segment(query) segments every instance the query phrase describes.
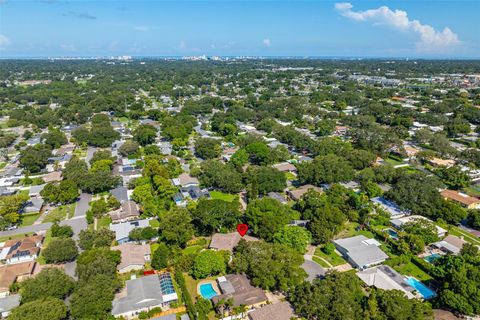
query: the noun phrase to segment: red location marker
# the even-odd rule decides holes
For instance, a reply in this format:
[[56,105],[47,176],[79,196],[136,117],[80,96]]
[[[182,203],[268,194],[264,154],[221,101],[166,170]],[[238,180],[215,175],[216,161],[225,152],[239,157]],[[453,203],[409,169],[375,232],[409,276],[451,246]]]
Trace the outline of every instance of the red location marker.
[[246,224],[237,224],[237,230],[238,232],[242,237],[247,233],[248,229],[248,225]]

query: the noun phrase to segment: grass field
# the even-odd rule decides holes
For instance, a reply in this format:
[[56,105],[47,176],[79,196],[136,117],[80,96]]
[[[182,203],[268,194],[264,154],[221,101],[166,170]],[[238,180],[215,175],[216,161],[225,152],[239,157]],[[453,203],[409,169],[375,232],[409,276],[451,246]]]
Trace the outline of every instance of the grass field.
[[335,238],[339,239],[340,238],[346,238],[355,236],[359,235],[363,235],[369,238],[374,238],[374,234],[371,232],[367,230],[361,230],[357,231],[356,228],[358,227],[358,223],[352,222],[350,222],[346,224],[346,228],[339,233]]
[[314,262],[318,263],[321,267],[326,268],[330,268],[330,266],[324,261],[316,256],[313,256],[312,259]]
[[324,253],[320,248],[316,248],[314,255],[317,256],[318,256],[328,261],[332,266],[336,266],[341,265],[347,263],[344,259],[335,252],[328,254]]
[[402,265],[393,267],[395,270],[403,275],[413,276],[414,277],[421,281],[427,281],[432,279],[432,277],[423,271],[417,266],[414,263],[410,262],[409,263]]
[[57,207],[47,214],[48,215],[44,218],[43,222],[53,222],[65,220],[66,219],[68,213],[68,217],[72,216],[74,213],[76,205],[76,203],[72,203],[74,204],[65,205],[58,207]]
[[400,161],[397,159],[391,158],[393,157],[387,157],[389,158],[385,158],[384,161],[392,165],[393,166],[405,164],[405,162],[401,161]]
[[[46,232],[44,241],[42,246],[42,250],[44,250],[46,248],[53,238],[51,233],[51,229],[50,229]],[[38,258],[37,257],[37,262],[42,265],[46,264],[45,258],[43,256],[42,251],[40,251],[40,254]]]
[[20,225],[20,227],[29,226],[33,224],[39,217],[41,215],[38,213],[34,213],[36,214],[23,215],[22,217],[22,221]]
[[195,254],[200,252],[204,247],[199,245],[195,245],[187,247],[182,251],[186,254]]
[[223,193],[219,191],[211,191],[210,194],[213,200],[214,199],[218,199],[230,202],[234,201],[237,195]]
[[19,234],[8,236],[6,236],[0,237],[0,242],[4,242],[8,240],[20,239],[25,237],[28,236],[33,235],[33,233],[27,233],[25,234]]

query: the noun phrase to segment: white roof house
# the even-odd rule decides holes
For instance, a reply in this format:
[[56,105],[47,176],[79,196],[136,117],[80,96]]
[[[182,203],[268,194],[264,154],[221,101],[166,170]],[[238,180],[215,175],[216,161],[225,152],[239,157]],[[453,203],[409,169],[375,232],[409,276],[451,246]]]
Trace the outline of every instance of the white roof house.
[[398,290],[403,292],[407,298],[411,298],[415,297],[413,293],[415,289],[406,283],[403,276],[396,271],[390,267],[385,265],[382,265],[374,267],[361,271],[357,272],[356,275],[365,283],[369,286],[373,286],[379,289],[388,290]]
[[[417,215],[410,215],[412,216],[408,216],[396,219],[392,219],[390,222],[394,227],[398,229],[402,229],[404,224],[418,220],[423,220],[428,221],[433,224],[435,224],[431,220],[425,217]],[[436,225],[435,226],[437,230],[437,235],[441,238],[442,238],[446,235],[447,231],[443,228]]]
[[335,240],[333,242],[338,250],[355,268],[364,269],[374,265],[377,265],[388,259],[388,255],[382,251],[379,247],[381,244],[374,239],[370,239],[362,235],[358,235],[353,237]]
[[120,244],[129,242],[129,234],[133,229],[138,228],[143,228],[149,226],[149,221],[145,219],[141,220],[129,221],[126,222],[114,224],[110,224],[109,229],[115,232],[115,240]]

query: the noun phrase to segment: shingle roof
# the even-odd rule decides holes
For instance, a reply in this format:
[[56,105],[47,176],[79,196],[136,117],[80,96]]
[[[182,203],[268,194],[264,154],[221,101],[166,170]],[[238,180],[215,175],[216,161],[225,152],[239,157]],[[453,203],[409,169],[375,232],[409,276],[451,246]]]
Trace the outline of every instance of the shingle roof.
[[35,265],[34,261],[29,262],[19,263],[18,264],[2,265],[0,267],[0,291],[4,292],[9,290],[9,286],[14,283],[18,276],[32,275]]
[[262,308],[254,310],[253,312],[249,313],[249,318],[252,320],[289,320],[295,316],[292,308],[288,302],[279,302],[281,303],[272,304],[264,306]]
[[135,228],[139,228],[149,226],[149,224],[148,220],[144,219],[143,220],[139,220],[126,222],[115,224],[110,224],[109,229],[115,232],[115,237],[116,241],[118,241],[122,239],[128,238],[130,231],[131,231]]
[[237,306],[244,305],[248,306],[253,305],[264,302],[268,300],[265,294],[262,289],[252,286],[246,276],[237,274],[232,274],[224,277],[226,281],[230,282],[234,289],[234,292],[229,294],[224,294],[213,297],[212,300],[215,303],[223,299],[233,298],[233,306]]
[[126,244],[122,244],[111,248],[114,250],[119,250],[121,253],[121,261],[117,268],[119,270],[120,270],[131,265],[144,265],[145,261],[145,256],[151,254],[150,246],[148,245]]
[[[217,233],[213,235],[209,247],[213,249],[220,250],[225,250],[232,251],[237,245],[242,238],[237,231],[231,233],[225,234]],[[258,241],[258,239],[247,235],[243,237],[246,241]]]

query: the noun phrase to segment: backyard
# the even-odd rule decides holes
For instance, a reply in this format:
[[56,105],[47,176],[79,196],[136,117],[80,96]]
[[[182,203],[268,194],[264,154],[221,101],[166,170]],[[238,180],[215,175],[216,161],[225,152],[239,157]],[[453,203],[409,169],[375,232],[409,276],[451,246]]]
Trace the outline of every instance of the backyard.
[[320,259],[315,259],[315,257],[319,257],[322,258],[328,262],[331,266],[326,266],[329,267],[333,266],[333,267],[341,265],[347,263],[342,257],[335,252],[335,251],[329,254],[327,254],[323,251],[322,251],[320,247],[316,247],[314,254],[314,262],[319,262],[316,260],[322,260]]
[[396,271],[403,275],[405,275],[412,276],[421,281],[427,281],[432,279],[432,277],[423,271],[416,265],[412,262],[409,262],[409,263],[393,267]]
[[213,199],[217,199],[226,201],[231,202],[238,196],[234,194],[229,194],[218,191],[211,191],[210,194],[212,198]]

